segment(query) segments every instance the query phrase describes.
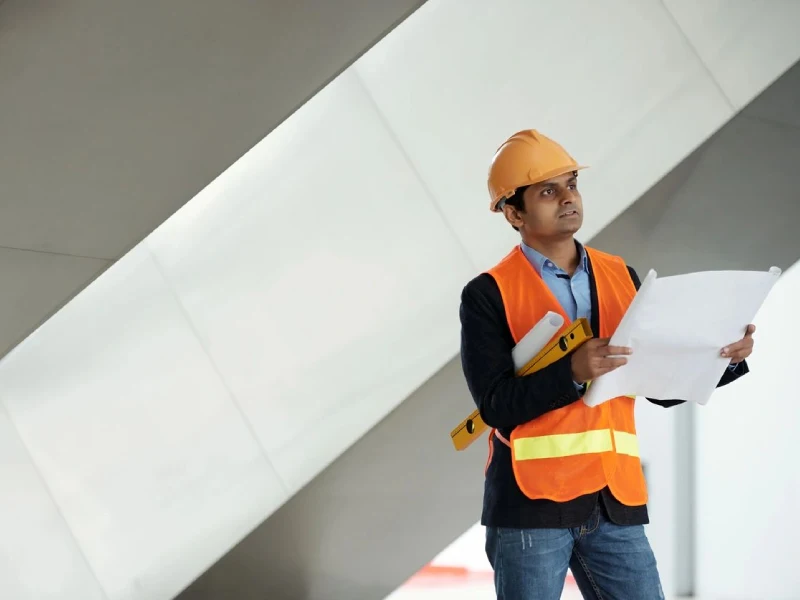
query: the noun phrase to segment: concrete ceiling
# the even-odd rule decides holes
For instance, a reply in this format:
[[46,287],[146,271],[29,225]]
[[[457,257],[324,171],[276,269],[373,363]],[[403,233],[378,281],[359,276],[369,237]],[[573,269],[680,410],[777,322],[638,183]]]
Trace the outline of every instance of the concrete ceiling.
[[230,1],[188,0],[123,2],[116,0],[6,0],[0,3],[0,267],[3,279],[0,308],[0,358],[117,259],[128,251],[421,4],[425,0],[358,0]]
[[[385,597],[479,519],[482,494],[481,470],[486,456],[485,438],[464,453],[453,452],[447,432],[473,407],[457,356],[330,466],[179,595],[179,600],[210,600],[229,596],[244,600],[277,597],[288,600],[377,600]],[[800,67],[799,63],[589,242],[595,247],[624,256],[644,276],[651,267],[661,275],[714,269],[767,269],[774,264],[786,270],[800,259],[800,205],[795,178],[800,148]],[[689,454],[680,457],[682,464],[692,461]],[[584,199],[587,210],[591,210],[591,198]],[[683,422],[682,432],[692,430]]]

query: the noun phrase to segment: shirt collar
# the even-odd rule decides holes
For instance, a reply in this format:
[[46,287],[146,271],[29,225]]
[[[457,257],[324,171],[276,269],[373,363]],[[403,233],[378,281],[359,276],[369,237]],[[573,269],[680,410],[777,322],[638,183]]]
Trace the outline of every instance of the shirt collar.
[[[560,271],[562,270],[553,263],[546,257],[536,250],[528,246],[524,242],[520,242],[520,246],[523,253],[540,276],[545,269],[552,271]],[[575,241],[580,257],[580,262],[577,270],[585,269],[588,273],[588,257],[584,246],[577,241]]]

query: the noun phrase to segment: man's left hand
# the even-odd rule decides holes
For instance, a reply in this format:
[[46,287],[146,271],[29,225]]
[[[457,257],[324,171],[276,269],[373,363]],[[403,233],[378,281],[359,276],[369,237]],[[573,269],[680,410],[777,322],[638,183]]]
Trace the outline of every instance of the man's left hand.
[[736,365],[748,358],[752,353],[754,344],[753,335],[756,329],[754,325],[751,324],[747,326],[744,337],[738,341],[723,348],[721,352],[721,357],[730,358],[730,363]]

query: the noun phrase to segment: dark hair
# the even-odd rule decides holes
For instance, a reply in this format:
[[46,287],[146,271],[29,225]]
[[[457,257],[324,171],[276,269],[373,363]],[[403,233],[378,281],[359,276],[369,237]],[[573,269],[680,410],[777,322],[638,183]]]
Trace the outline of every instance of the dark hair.
[[[523,186],[516,189],[512,196],[505,200],[504,204],[511,206],[520,212],[525,212],[524,199],[524,194],[529,186]],[[512,225],[515,231],[520,231],[517,227]]]

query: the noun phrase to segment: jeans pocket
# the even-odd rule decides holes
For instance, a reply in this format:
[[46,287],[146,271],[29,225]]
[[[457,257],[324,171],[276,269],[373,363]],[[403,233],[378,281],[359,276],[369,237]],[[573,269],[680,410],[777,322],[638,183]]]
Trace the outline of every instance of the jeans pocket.
[[493,528],[492,536],[495,545],[507,552],[514,553],[548,553],[572,543],[573,539],[569,530],[565,529],[544,528],[539,529]]

